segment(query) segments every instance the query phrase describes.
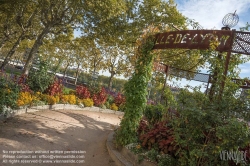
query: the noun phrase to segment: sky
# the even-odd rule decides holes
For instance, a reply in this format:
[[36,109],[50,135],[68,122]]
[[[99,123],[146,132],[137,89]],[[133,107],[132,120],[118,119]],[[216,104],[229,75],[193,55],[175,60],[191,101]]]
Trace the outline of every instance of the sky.
[[[177,4],[177,9],[185,16],[191,19],[193,19],[197,22],[205,29],[211,30],[209,29],[220,30],[222,26],[223,28],[222,20],[226,14],[235,12],[235,9],[239,17],[239,21],[237,25],[236,26],[231,28],[232,29],[236,29],[236,31],[239,31],[239,28],[245,26],[247,22],[250,23],[250,0],[174,0]],[[250,61],[248,62],[239,66],[241,70],[240,75],[241,78],[249,77],[250,79]],[[187,81],[183,78],[182,81],[177,83],[178,85],[182,86],[185,84],[190,84],[191,86],[196,85],[201,85],[201,83],[193,81]]]

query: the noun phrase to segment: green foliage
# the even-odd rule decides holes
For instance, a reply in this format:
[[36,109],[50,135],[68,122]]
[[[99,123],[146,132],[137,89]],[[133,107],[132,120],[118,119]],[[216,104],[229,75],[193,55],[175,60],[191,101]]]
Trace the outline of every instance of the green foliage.
[[154,45],[154,38],[152,37],[143,36],[143,38],[138,41],[139,46],[137,52],[137,63],[135,67],[135,72],[130,80],[125,85],[125,95],[126,101],[124,110],[125,114],[121,122],[121,126],[117,132],[116,142],[121,145],[126,145],[132,143],[136,140],[136,131],[138,126],[144,110],[146,106],[147,86],[148,82],[151,78],[152,66],[152,62],[154,55],[150,52]]
[[53,77],[52,75],[48,73],[48,63],[44,61],[42,62],[41,62],[38,70],[32,69],[29,74],[28,77],[28,84],[30,87],[30,89],[36,92],[41,92],[41,93],[45,91],[53,81]]
[[[245,147],[249,144],[250,136],[248,133],[247,135],[248,128],[245,121],[241,121],[235,116],[232,115],[236,113],[234,109],[231,108],[231,104],[225,104],[233,102],[235,104],[234,108],[240,107],[240,103],[234,102],[234,100],[240,101],[240,99],[234,99],[234,97],[230,97],[224,98],[219,102],[210,102],[207,96],[198,91],[190,92],[184,89],[180,93],[177,98],[179,103],[178,107],[178,111],[180,115],[178,118],[173,119],[172,123],[174,131],[175,140],[180,148],[179,153],[176,154],[179,158],[180,165],[228,165],[227,161],[222,161],[219,157],[221,151],[225,150],[229,151],[232,150],[236,151],[240,147]],[[227,113],[231,113],[231,115],[227,115]]]
[[162,96],[163,100],[163,104],[167,107],[165,108],[174,108],[172,109],[176,108],[177,105],[175,97],[172,93],[169,87],[165,88],[165,89]]
[[63,88],[63,94],[65,95],[69,95],[71,90],[70,88],[64,87]]
[[5,112],[7,107],[13,109],[18,107],[17,104],[18,95],[20,91],[20,87],[14,82],[6,77],[6,78],[0,76],[0,109],[0,114],[5,114],[8,112]]
[[171,156],[167,154],[163,154],[165,155],[159,155],[158,158],[158,162],[157,166],[179,166],[178,163],[178,161],[174,158]]
[[[158,144],[156,144],[159,138],[164,138],[166,131],[161,132],[160,129],[167,130],[163,127],[155,127],[151,129],[148,127],[139,126],[138,123],[142,115],[144,108],[147,117],[152,121],[152,119],[160,119],[160,116],[154,117],[153,108],[146,108],[147,83],[150,80],[152,63],[154,56],[150,51],[152,47],[150,43],[151,38],[144,37],[139,42],[137,51],[134,59],[136,63],[135,68],[135,72],[125,87],[126,104],[125,105],[125,114],[122,120],[120,129],[117,130],[116,142],[121,145],[126,145],[137,141],[135,132],[136,128],[142,132],[139,139],[142,141],[142,145],[150,149],[149,158],[153,160],[157,160],[157,156],[160,148],[169,155],[164,162],[168,162],[168,165],[202,165],[206,166],[213,165],[229,165],[229,161],[220,160],[220,152],[224,150],[229,151],[236,151],[240,148],[246,148],[250,143],[250,137],[248,123],[250,111],[249,104],[250,103],[236,95],[239,86],[230,80],[238,77],[237,66],[246,60],[237,54],[231,57],[231,62],[228,68],[227,76],[224,75],[225,71],[224,65],[226,58],[226,54],[220,53],[213,51],[217,45],[217,41],[210,42],[211,50],[202,51],[203,58],[207,60],[209,69],[213,76],[212,81],[213,85],[208,96],[201,92],[199,87],[193,89],[193,93],[186,89],[181,90],[175,97],[168,88],[164,93],[163,98],[167,109],[172,107],[177,112],[177,116],[169,120],[168,129],[173,132]],[[170,148],[170,146],[176,145]]]
[[167,112],[167,108],[160,104],[156,104],[158,105],[147,105],[145,110],[144,113],[145,116],[150,124],[153,124],[151,125],[155,124],[155,123],[160,121],[163,120],[164,116],[164,114],[165,116]]
[[240,30],[243,31],[249,31],[250,25],[248,22],[247,22],[245,27],[241,27]]

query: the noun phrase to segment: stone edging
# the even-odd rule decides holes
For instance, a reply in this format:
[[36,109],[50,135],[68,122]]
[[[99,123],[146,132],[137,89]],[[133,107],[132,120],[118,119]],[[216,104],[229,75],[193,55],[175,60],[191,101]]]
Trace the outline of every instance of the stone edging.
[[22,114],[30,112],[34,112],[44,110],[74,110],[91,111],[96,112],[109,113],[113,114],[122,115],[124,114],[124,112],[111,110],[109,109],[104,109],[97,107],[81,107],[77,105],[63,104],[57,104],[53,105],[47,105],[37,106],[33,106],[29,108],[25,108],[14,110],[9,110],[6,116],[0,115],[0,120],[3,120],[7,118],[12,117],[16,115]]

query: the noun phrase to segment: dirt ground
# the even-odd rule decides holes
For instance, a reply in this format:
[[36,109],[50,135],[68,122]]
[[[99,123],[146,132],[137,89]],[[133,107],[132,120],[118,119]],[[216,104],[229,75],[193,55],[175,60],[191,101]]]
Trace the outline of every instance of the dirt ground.
[[108,134],[120,123],[121,115],[110,114],[95,112],[83,111],[61,110],[53,111],[47,110],[49,111],[41,111],[19,115],[8,119],[0,123],[0,166],[42,166],[40,165],[57,166],[116,166],[109,155],[105,144]]

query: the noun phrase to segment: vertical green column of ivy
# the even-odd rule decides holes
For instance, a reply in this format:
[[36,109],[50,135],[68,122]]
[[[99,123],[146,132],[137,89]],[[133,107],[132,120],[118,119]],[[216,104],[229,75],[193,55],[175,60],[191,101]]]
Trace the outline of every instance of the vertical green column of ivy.
[[154,36],[149,36],[151,37],[144,38],[140,43],[136,54],[137,58],[136,62],[135,71],[132,77],[125,85],[125,95],[126,97],[125,112],[124,116],[121,122],[121,128],[117,131],[116,142],[121,145],[126,145],[135,141],[136,137],[136,133],[139,122],[142,117],[143,111],[145,109],[147,100],[146,98],[147,94],[147,88],[148,82],[151,78],[152,67],[152,63],[154,56],[151,52],[154,45]]

